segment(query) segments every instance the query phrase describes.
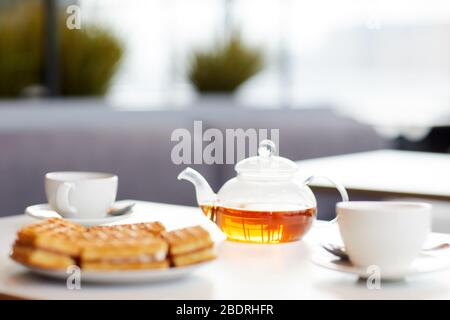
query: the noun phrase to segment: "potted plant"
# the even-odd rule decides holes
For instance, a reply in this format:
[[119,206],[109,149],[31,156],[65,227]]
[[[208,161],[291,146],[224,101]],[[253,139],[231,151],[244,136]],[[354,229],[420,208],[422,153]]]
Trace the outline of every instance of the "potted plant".
[[103,96],[107,91],[123,54],[123,49],[121,43],[110,31],[103,27],[97,26],[87,26],[85,30],[70,30],[66,28],[62,28],[60,35],[60,44],[61,48],[60,61],[60,68],[61,94],[65,96]]
[[[4,6],[0,14],[0,73],[4,79],[9,79],[9,81],[0,81],[0,97],[18,97],[33,93],[41,94],[45,93],[44,80],[44,24],[42,3],[37,1],[29,2]],[[106,28],[94,25],[83,24],[82,30],[69,30],[65,24],[65,13],[61,10],[58,24],[59,66],[60,95],[65,96],[102,96],[106,93],[112,78],[116,71],[124,51],[121,42]],[[44,90],[33,90],[40,87]]]
[[230,100],[233,94],[241,85],[260,71],[263,66],[263,56],[260,49],[247,46],[238,33],[233,33],[228,39],[207,50],[197,50],[193,55],[189,65],[188,75],[191,82],[200,94],[201,100],[200,104],[211,104],[223,104],[225,100]]

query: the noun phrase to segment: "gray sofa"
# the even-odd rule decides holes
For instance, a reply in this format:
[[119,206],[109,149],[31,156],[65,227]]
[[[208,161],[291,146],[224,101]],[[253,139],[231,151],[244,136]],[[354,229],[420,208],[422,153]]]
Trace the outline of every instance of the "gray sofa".
[[[150,111],[121,111],[95,106],[16,106],[7,104],[0,107],[0,200],[2,205],[0,216],[20,214],[27,205],[45,202],[43,183],[44,174],[50,171],[71,170],[102,171],[116,173],[119,177],[119,199],[127,198],[190,205],[195,205],[194,190],[189,183],[177,181],[176,176],[186,166],[172,164],[171,151],[176,142],[169,140],[174,129],[185,128],[192,131],[194,120],[202,120],[204,128],[217,128],[221,130],[236,128],[278,128],[280,133],[280,155],[296,160],[370,150],[387,147],[389,143],[377,135],[372,128],[335,114],[331,111],[323,108],[304,110],[260,110],[248,108],[193,108],[182,110]],[[234,173],[232,165],[202,165],[191,166],[203,173],[216,191]],[[320,212],[320,218],[330,218],[332,214],[328,209]]]

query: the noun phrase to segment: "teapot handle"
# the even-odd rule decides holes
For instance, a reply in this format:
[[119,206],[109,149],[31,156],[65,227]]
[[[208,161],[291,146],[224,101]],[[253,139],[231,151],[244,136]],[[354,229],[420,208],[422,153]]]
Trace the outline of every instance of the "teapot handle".
[[[325,180],[327,181],[335,187],[339,192],[342,198],[342,202],[346,202],[349,201],[349,197],[347,191],[344,186],[340,183],[332,179],[325,176],[319,176],[313,175],[306,179],[304,183],[307,185],[313,181],[319,179]],[[337,217],[327,223],[332,224],[333,224],[337,221]]]

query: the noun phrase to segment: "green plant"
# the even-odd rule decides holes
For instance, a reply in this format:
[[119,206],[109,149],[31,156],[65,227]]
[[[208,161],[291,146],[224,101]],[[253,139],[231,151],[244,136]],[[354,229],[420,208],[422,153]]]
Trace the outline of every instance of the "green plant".
[[42,77],[43,59],[42,47],[43,31],[43,15],[34,13],[41,9],[37,1],[28,1],[27,5],[22,4],[3,6],[0,12],[0,96],[12,97],[20,95],[21,91],[27,86],[39,83]]
[[233,92],[243,83],[261,70],[263,66],[263,57],[261,51],[255,48],[251,48],[246,45],[238,34],[234,34],[226,41],[209,50],[195,52],[189,67],[189,78],[199,92]]
[[[59,45],[59,66],[60,94],[66,96],[96,96],[105,94],[123,53],[123,47],[119,40],[109,31],[105,28],[84,23],[81,30],[69,30],[65,24],[66,13],[61,11],[58,25]],[[42,1],[29,0],[23,3],[4,6],[0,12],[0,76],[8,81],[0,81],[0,96],[13,97],[19,96],[27,86],[44,83],[44,26]]]
[[101,95],[105,94],[123,53],[123,50],[118,41],[109,31],[99,27],[90,27],[86,30],[70,30],[62,27],[60,41],[61,45],[60,64],[60,69],[61,93],[66,96],[89,95]]

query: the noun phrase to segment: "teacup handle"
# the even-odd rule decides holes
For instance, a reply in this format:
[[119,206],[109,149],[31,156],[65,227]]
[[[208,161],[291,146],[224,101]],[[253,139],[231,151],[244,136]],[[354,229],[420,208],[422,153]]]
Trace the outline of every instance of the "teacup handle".
[[56,204],[59,210],[66,212],[67,212],[72,215],[76,214],[77,213],[77,209],[70,204],[69,197],[71,191],[74,187],[75,186],[71,183],[65,182],[63,184],[59,185],[59,186],[56,193]]
[[[342,202],[344,202],[349,201],[349,197],[347,191],[344,186],[340,183],[332,179],[325,176],[319,176],[313,175],[306,179],[305,182],[307,185],[314,180],[321,179],[328,181],[331,184],[337,189],[340,194],[342,198]],[[337,221],[337,217],[327,223],[332,224],[333,224]]]

